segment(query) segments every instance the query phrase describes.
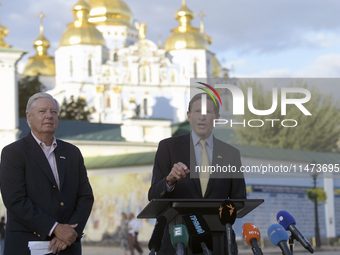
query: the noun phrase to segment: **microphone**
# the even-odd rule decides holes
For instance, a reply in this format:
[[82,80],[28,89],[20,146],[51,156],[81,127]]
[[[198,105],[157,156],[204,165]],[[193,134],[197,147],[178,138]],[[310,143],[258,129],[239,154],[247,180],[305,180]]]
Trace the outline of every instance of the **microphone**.
[[282,254],[285,255],[291,255],[291,251],[289,249],[287,244],[288,236],[288,235],[284,228],[279,224],[274,224],[270,226],[268,230],[268,236],[270,240],[275,246],[279,246],[282,251]]
[[232,226],[234,223],[236,219],[236,208],[235,204],[231,201],[230,200],[226,200],[221,203],[221,205],[219,209],[219,219],[221,223],[221,224],[226,226],[227,248],[227,254],[232,255],[232,236]]
[[161,247],[164,231],[167,221],[165,216],[162,216],[157,219],[152,235],[148,244],[148,247],[150,251],[150,254],[148,255],[154,255]]
[[290,231],[294,239],[295,238],[299,243],[300,241],[301,245],[311,253],[314,253],[314,251],[311,245],[308,241],[301,233],[297,228],[295,225],[296,225],[296,222],[292,215],[290,214],[286,211],[279,211],[277,215],[277,219],[278,223],[284,227],[285,229]]
[[259,246],[258,245],[259,239],[260,241],[261,235],[259,229],[253,224],[249,223],[245,223],[242,228],[242,234],[244,239],[248,245],[252,247],[253,254],[256,255],[263,255],[263,254]]
[[184,255],[184,247],[185,249],[188,245],[188,234],[187,229],[184,224],[180,224],[172,227],[171,233],[170,238],[171,236],[171,242],[173,246],[176,250],[176,255]]
[[183,220],[187,228],[189,236],[189,246],[192,252],[192,254],[199,254],[203,253],[205,255],[212,255],[211,250],[213,250],[213,240],[211,232],[209,227],[202,215],[197,213],[197,214],[186,215],[182,217]]

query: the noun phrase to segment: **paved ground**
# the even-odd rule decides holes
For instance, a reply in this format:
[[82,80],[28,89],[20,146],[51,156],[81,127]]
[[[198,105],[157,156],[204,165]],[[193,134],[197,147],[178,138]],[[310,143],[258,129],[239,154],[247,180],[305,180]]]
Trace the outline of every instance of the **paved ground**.
[[[113,246],[97,246],[83,245],[83,255],[124,255],[124,253],[119,247]],[[326,246],[321,248],[321,250],[315,251],[316,252],[312,255],[339,255],[340,253],[340,247],[330,247]],[[279,248],[275,249],[275,247],[273,248],[267,248],[263,250],[263,254],[266,255],[275,255],[282,254]],[[251,255],[253,254],[250,248],[248,249],[243,249],[239,250],[239,254],[242,254],[247,255],[245,254]],[[302,249],[298,249],[293,253],[296,254],[302,255],[306,254],[306,255],[311,253]],[[145,255],[149,254],[149,251],[147,247],[142,247],[144,251],[143,255]],[[136,251],[135,254],[139,254]],[[127,253],[127,255],[130,255],[130,253]]]

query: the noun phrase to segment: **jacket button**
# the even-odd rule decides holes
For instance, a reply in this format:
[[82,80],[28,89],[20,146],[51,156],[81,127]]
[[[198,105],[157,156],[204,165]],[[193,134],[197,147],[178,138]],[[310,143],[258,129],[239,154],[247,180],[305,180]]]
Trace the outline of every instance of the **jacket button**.
[[53,188],[56,188],[55,184],[54,186],[53,184]]
[[36,236],[36,232],[32,232],[35,234]]
[[62,202],[59,204],[62,206],[64,206],[64,203]]
[[40,237],[40,234],[38,234],[38,237]]

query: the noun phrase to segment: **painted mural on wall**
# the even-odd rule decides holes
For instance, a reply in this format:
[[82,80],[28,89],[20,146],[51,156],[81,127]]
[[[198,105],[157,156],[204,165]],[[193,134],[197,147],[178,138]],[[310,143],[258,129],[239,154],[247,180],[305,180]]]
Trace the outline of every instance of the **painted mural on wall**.
[[[85,229],[84,241],[99,242],[105,241],[114,242],[119,242],[119,233],[118,235],[121,219],[121,213],[124,212],[127,214],[133,213],[137,216],[142,209],[148,204],[147,194],[151,181],[151,173],[137,173],[133,174],[120,174],[101,176],[90,176],[89,178],[95,198],[93,209]],[[148,241],[152,233],[155,221],[154,219],[144,219],[138,221],[140,222],[139,241]]]

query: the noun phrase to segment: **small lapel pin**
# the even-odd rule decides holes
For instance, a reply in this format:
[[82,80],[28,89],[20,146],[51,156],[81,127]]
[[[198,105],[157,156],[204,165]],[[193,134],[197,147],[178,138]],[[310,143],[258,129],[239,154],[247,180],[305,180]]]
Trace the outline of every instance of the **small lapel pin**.
[[63,156],[60,156],[61,159],[67,159]]
[[222,159],[222,156],[218,155],[217,158]]

